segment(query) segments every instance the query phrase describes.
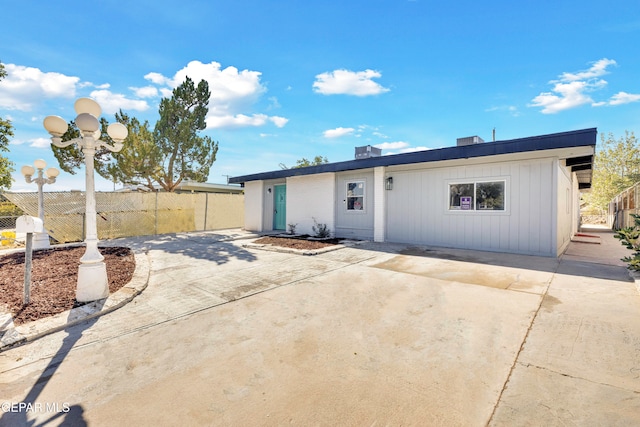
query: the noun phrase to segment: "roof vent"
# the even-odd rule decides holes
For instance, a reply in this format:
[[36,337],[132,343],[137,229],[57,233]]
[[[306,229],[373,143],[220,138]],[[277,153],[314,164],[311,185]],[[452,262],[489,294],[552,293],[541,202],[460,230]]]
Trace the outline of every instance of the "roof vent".
[[355,150],[355,158],[356,160],[360,159],[364,159],[372,157],[380,157],[381,155],[382,149],[374,147],[367,145],[368,146],[356,147]]
[[472,137],[457,138],[457,146],[463,146],[476,144],[485,142],[483,139],[478,136],[470,136]]

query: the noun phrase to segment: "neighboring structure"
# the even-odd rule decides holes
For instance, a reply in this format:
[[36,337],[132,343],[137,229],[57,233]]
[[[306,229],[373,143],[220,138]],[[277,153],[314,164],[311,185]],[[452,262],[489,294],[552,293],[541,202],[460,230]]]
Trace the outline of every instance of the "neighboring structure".
[[296,231],[311,234],[314,221],[325,224],[338,237],[549,256],[558,256],[564,251],[579,226],[579,192],[590,188],[597,130],[594,128],[519,139],[484,143],[480,138],[454,147],[377,157],[233,177],[229,182],[243,184],[245,192],[245,229],[259,232],[287,229],[288,224],[296,224]]
[[[235,194],[243,194],[243,187],[236,185],[208,183],[202,183],[189,180],[184,180],[175,188],[174,193],[178,194],[183,193],[212,193]],[[152,191],[150,188],[144,185],[138,185],[134,186],[125,186],[123,189],[115,190],[117,192],[135,191],[148,192]],[[164,191],[161,186],[157,185],[155,191],[165,192]]]
[[640,213],[640,181],[631,187],[623,191],[614,197],[609,204],[609,209],[607,217],[607,225],[612,229],[617,230],[623,228],[635,226],[635,220],[631,215]]

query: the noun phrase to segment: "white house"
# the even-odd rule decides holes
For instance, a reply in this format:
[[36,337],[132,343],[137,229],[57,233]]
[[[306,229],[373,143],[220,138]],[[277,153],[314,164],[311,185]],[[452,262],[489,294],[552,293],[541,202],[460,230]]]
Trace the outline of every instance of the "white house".
[[478,137],[458,139],[458,146],[381,157],[375,150],[367,157],[360,148],[355,151],[360,156],[355,160],[234,177],[228,182],[243,184],[245,191],[245,229],[258,232],[287,230],[289,224],[296,224],[296,232],[312,234],[313,221],[327,225],[336,237],[548,256],[560,256],[579,227],[579,192],[590,188],[597,130],[594,128],[504,141],[484,142]]

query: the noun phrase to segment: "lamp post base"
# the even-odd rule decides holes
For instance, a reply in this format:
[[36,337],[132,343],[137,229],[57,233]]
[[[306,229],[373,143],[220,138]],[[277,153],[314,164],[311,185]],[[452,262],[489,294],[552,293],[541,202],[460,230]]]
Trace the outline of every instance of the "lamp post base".
[[76,300],[79,302],[89,302],[94,301],[108,297],[109,293],[106,265],[104,262],[98,262],[96,263],[81,263],[78,270],[78,277],[76,293]]
[[34,233],[33,246],[33,250],[40,249],[50,249],[50,245],[49,236],[47,233]]

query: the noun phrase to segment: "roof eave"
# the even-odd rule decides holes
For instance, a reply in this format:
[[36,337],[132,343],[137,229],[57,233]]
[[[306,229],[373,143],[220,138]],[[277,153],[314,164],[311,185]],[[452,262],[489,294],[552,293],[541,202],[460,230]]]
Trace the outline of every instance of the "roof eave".
[[364,169],[382,166],[391,166],[409,164],[482,157],[533,151],[586,146],[596,146],[597,128],[586,129],[524,138],[436,149],[392,155],[324,164],[300,168],[295,168],[234,177],[230,178],[229,183],[242,183],[252,181],[279,179],[296,176]]

